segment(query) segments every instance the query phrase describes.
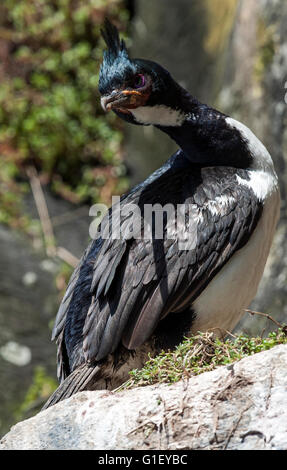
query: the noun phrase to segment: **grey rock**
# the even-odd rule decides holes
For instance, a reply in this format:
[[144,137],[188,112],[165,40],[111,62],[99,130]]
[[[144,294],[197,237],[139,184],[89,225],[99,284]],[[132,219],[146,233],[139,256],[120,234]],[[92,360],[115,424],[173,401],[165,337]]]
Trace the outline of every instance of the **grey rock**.
[[91,392],[82,392],[40,413],[34,417],[15,425],[0,443],[0,450],[25,449],[96,449],[107,450],[118,449],[169,450],[190,449],[194,450],[233,449],[287,450],[287,347],[283,345],[244,359],[231,366],[223,367],[172,385],[158,385],[118,392],[95,391]]

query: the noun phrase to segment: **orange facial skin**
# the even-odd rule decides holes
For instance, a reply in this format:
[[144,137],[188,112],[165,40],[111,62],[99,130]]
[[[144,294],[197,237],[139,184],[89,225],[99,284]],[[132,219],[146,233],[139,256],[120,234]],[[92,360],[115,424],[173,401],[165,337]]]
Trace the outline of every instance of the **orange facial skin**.
[[107,96],[103,96],[101,100],[102,107],[105,111],[109,111],[113,109],[117,110],[124,113],[129,114],[129,109],[135,109],[141,106],[144,106],[147,101],[149,97],[152,89],[148,87],[143,90],[123,89],[125,90],[114,90],[112,94]]

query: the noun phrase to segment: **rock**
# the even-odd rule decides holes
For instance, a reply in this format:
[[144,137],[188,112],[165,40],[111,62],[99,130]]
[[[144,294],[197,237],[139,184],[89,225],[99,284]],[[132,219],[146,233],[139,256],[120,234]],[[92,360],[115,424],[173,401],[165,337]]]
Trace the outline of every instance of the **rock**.
[[287,345],[281,345],[269,350],[244,359],[232,365],[220,368],[172,385],[156,385],[119,392],[96,391],[92,392],[81,392],[25,421],[17,424],[11,430],[0,442],[0,450],[57,449],[96,449],[107,450],[116,449],[171,450],[188,449],[195,450],[236,449],[287,450]]

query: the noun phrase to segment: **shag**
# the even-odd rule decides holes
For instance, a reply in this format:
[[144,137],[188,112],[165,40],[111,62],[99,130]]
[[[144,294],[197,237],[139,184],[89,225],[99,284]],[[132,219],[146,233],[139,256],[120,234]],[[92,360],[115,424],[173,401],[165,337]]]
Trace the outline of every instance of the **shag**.
[[[107,111],[111,110],[124,120],[139,125],[153,125],[173,139],[180,148],[165,164],[113,205],[103,219],[99,228],[101,235],[91,242],[71,278],[56,318],[52,339],[56,339],[58,347],[58,377],[61,384],[46,404],[45,408],[82,390],[114,389],[127,380],[131,369],[142,367],[150,354],[154,355],[162,349],[174,348],[186,336],[209,330],[221,332],[232,331],[255,295],[265,266],[279,216],[280,199],[277,178],[270,154],[247,126],[200,102],[179,85],[163,67],[149,60],[130,58],[124,41],[120,40],[117,28],[107,21],[102,34],[107,46],[100,71],[99,86],[102,107]],[[140,224],[137,235],[141,235],[144,224],[144,208],[148,205],[181,207],[181,213],[163,214],[163,237],[158,237],[152,227],[150,237],[130,235],[131,221],[128,207],[132,204],[140,208]],[[111,217],[115,215],[122,232],[120,237],[114,237],[110,229]],[[180,247],[179,233],[193,233],[191,245]]]

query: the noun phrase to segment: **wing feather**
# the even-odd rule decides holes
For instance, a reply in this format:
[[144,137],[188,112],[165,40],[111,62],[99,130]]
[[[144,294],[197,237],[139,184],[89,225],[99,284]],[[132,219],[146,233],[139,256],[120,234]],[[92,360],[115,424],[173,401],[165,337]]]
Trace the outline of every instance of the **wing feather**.
[[[72,338],[77,334],[80,356],[69,364],[72,370],[79,361],[97,362],[116,350],[121,341],[128,349],[137,348],[151,336],[158,323],[171,312],[179,312],[192,303],[232,255],[246,243],[254,230],[263,210],[251,189],[239,185],[236,176],[239,170],[218,168],[180,168],[175,171],[169,170],[149,183],[148,187],[140,186],[138,191],[134,191],[125,199],[125,203],[135,202],[142,211],[145,204],[159,203],[163,206],[168,203],[170,183],[172,177],[174,203],[194,207],[194,218],[197,222],[197,237],[195,249],[189,250],[179,250],[178,240],[168,238],[166,231],[163,240],[148,240],[137,238],[108,239],[98,243],[98,249],[93,252],[92,263],[85,288],[89,287],[89,299],[86,304],[86,312],[82,311],[79,319],[76,311],[81,305],[82,301],[79,290],[81,286],[81,269],[92,256],[86,254],[79,268],[75,271],[58,314],[54,336],[65,330],[66,346],[70,358],[73,344]],[[130,216],[125,216],[123,221],[126,233],[130,232]],[[241,178],[248,178],[247,172],[242,171]],[[117,212],[117,221],[123,222]]]

